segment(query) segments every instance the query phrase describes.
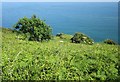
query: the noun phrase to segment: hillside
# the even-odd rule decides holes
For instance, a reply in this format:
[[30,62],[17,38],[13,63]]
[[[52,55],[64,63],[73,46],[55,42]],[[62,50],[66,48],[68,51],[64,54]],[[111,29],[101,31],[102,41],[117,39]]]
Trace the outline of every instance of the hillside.
[[[61,39],[57,37],[47,42],[45,42],[39,43],[41,42],[23,40],[21,39],[21,35],[19,35],[19,39],[15,32],[13,33],[11,30],[3,28],[2,31],[2,70],[3,80],[51,80],[114,80],[119,78],[118,57],[118,53],[120,53],[118,50],[119,45],[111,45],[100,43],[96,43],[92,45],[78,44],[72,43],[67,39]],[[67,35],[68,38],[72,37]]]

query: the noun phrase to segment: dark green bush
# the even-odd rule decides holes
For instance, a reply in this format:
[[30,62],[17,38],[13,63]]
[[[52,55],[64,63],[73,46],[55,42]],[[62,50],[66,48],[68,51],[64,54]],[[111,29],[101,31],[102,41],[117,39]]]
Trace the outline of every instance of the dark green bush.
[[14,25],[14,29],[19,32],[24,34],[27,39],[29,40],[36,41],[40,41],[47,40],[51,39],[52,33],[52,29],[51,29],[49,25],[48,27],[48,25],[44,23],[45,22],[41,20],[34,15],[30,18],[25,17],[21,19],[19,19],[19,21]]
[[61,38],[62,40],[63,38],[63,33],[57,33],[56,36]]
[[117,43],[112,40],[108,39],[104,41],[104,43],[113,45],[117,45],[115,44]]
[[89,44],[93,44],[95,42],[93,40],[84,34],[79,32],[75,33],[75,34],[71,39],[72,43],[80,43]]
[[63,33],[57,33],[57,34],[55,35],[59,37],[63,35]]

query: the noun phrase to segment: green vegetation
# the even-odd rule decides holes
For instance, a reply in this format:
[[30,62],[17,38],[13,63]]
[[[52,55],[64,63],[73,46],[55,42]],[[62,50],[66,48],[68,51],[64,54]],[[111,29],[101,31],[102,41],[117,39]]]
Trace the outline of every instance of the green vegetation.
[[57,37],[53,37],[57,39],[55,40],[60,40],[70,42],[72,41],[70,39],[74,36],[62,33],[59,33],[55,36]]
[[73,43],[80,43],[89,44],[93,44],[95,42],[93,40],[84,34],[79,32],[75,33],[73,37],[71,39]]
[[30,18],[25,17],[21,19],[19,19],[19,20],[14,26],[15,30],[19,32],[17,33],[23,33],[25,36],[25,40],[27,38],[29,40],[36,41],[40,41],[52,39],[51,38],[52,34],[51,36],[52,31],[50,27],[50,26],[47,25],[41,20],[34,15]]
[[[15,31],[14,34],[11,30],[3,28],[2,33],[2,61],[0,65],[2,65],[2,75],[3,75],[2,79],[5,80],[114,80],[119,78],[119,65],[118,61],[120,53],[118,49],[119,45],[110,45],[102,43],[95,43],[92,45],[80,44],[76,44],[72,43],[67,39],[73,37],[65,34],[64,37],[67,37],[62,39],[58,37],[54,37],[54,38],[47,42],[45,41],[41,42],[35,41],[22,40],[21,38],[23,38],[21,34],[17,36]],[[64,42],[59,42],[62,40]]]
[[118,44],[112,40],[108,39],[104,41],[104,43],[114,45]]
[[[2,62],[2,53],[1,55],[2,51],[2,28],[0,26],[0,62]],[[0,63],[0,82],[2,79],[2,72],[1,74],[2,70],[2,63]]]

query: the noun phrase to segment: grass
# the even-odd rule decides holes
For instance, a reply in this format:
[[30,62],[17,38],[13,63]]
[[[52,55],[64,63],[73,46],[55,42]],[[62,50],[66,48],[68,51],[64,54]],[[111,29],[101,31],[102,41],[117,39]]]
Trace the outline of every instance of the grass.
[[[118,53],[119,55],[120,53],[118,49],[119,45],[110,45],[102,43],[96,43],[92,45],[79,44],[71,43],[69,39],[72,36],[66,35],[64,36],[67,38],[61,39],[58,37],[53,37],[55,38],[47,42],[43,42],[41,43],[34,41],[30,41],[19,39],[17,37],[15,32],[14,34],[11,30],[3,28],[2,31],[2,66],[2,79],[5,80],[112,80],[119,79]],[[65,42],[60,42],[62,40]]]

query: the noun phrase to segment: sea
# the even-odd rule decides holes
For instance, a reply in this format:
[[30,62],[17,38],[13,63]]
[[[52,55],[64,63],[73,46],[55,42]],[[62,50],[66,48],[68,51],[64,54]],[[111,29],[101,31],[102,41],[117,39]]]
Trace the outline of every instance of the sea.
[[116,2],[2,2],[2,27],[8,28],[12,28],[13,26],[20,18],[27,17],[29,18],[34,14],[42,20],[44,20],[46,23],[47,24],[51,26],[53,35],[55,35],[58,33],[62,33],[74,35],[76,32],[80,32],[85,34],[95,40],[93,41],[99,42],[103,41],[106,39],[111,39],[115,41],[115,42],[119,42],[118,39],[118,17],[118,3]]

